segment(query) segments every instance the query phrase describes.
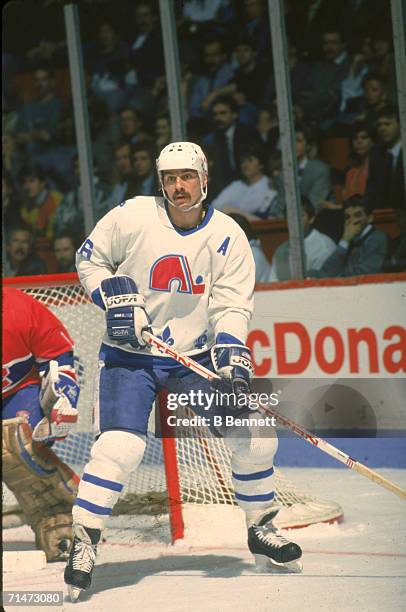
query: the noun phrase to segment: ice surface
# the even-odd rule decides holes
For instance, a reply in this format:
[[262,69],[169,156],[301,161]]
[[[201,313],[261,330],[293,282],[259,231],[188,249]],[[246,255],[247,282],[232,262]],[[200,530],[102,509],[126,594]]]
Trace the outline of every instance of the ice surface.
[[[183,541],[172,547],[166,517],[113,517],[105,534],[106,540],[100,548],[92,589],[73,605],[66,597],[62,606],[46,609],[104,612],[156,612],[238,612],[243,611],[298,612],[376,612],[406,610],[406,503],[394,495],[355,473],[340,469],[284,469],[285,474],[299,486],[323,497],[333,499],[343,506],[344,522],[338,525],[318,525],[288,532],[288,536],[302,545],[304,570],[301,575],[268,575],[257,572],[245,543],[244,516],[233,508],[186,508],[186,520],[190,525]],[[35,573],[4,573],[3,590],[65,590],[62,577],[63,563],[57,563]],[[3,546],[5,550],[34,549],[33,537],[28,527],[5,530]],[[379,470],[386,477],[406,488],[406,470]],[[12,606],[8,610],[25,612],[29,608]]]

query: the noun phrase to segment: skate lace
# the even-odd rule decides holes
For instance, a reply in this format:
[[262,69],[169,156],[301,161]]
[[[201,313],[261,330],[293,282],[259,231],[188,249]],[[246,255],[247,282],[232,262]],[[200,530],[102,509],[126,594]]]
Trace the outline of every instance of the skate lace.
[[284,536],[273,528],[267,527],[266,526],[260,527],[255,526],[255,531],[257,536],[260,541],[269,545],[275,546],[279,548],[285,545],[291,543]]
[[96,552],[95,547],[82,541],[76,541],[75,546],[72,562],[73,569],[83,571],[88,573],[92,571],[94,564],[96,556]]

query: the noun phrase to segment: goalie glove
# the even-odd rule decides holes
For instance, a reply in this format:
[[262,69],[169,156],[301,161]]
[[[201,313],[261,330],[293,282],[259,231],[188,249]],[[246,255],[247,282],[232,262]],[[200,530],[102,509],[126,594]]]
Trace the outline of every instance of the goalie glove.
[[106,311],[106,318],[107,332],[110,339],[120,343],[129,343],[136,349],[144,348],[147,344],[142,335],[145,330],[151,331],[150,320],[145,308],[145,298],[137,292],[137,287],[133,279],[127,276],[116,276],[111,278],[106,279],[101,282],[101,294]]
[[39,400],[44,416],[34,428],[33,433],[33,440],[38,441],[54,441],[64,439],[69,433],[77,421],[78,417],[78,411],[76,407],[78,400],[80,391],[79,386],[75,380],[63,371],[63,367],[59,365],[57,361],[51,360],[49,363],[49,369],[44,374],[42,378]]
[[239,413],[245,412],[249,407],[249,398],[251,391],[250,380],[253,370],[250,350],[247,346],[238,344],[215,344],[211,350],[211,357],[215,371],[223,380],[215,383],[216,389],[224,393],[229,393],[231,391],[234,395],[234,402],[229,406],[233,411]]

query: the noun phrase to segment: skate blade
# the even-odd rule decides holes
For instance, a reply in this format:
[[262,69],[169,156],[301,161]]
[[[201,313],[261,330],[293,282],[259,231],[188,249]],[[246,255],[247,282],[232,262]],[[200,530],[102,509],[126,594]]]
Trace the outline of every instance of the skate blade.
[[83,589],[81,589],[72,585],[68,585],[68,591],[71,601],[72,602],[76,602],[78,599]]
[[298,560],[294,560],[289,562],[283,563],[279,563],[275,561],[264,555],[260,555],[256,554],[258,555],[254,555],[257,570],[262,573],[281,574],[298,573],[302,573],[303,569],[302,561]]

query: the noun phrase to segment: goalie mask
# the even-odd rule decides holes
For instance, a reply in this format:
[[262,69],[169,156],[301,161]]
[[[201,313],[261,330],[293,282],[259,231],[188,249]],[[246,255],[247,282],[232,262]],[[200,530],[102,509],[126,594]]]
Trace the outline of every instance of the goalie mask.
[[189,142],[175,142],[168,145],[162,150],[156,162],[157,171],[161,187],[164,194],[169,203],[174,206],[174,204],[168,197],[165,191],[163,181],[163,175],[164,171],[175,170],[194,170],[198,173],[201,191],[201,197],[194,205],[183,211],[186,212],[198,207],[207,196],[207,183],[208,167],[207,160],[202,150],[199,145]]

